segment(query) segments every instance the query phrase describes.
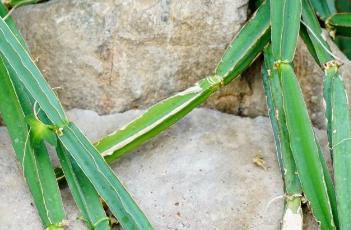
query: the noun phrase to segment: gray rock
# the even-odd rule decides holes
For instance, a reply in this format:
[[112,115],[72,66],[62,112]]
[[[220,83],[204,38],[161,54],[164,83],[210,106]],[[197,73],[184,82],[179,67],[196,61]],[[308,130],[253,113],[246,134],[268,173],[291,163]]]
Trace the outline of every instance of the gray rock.
[[101,113],[117,112],[146,107],[178,91],[185,89],[193,84],[198,80],[212,73],[224,50],[228,43],[246,20],[247,4],[248,0],[190,0],[182,1],[160,0],[105,0],[101,1],[87,0],[52,0],[46,3],[19,8],[14,13],[14,17],[23,35],[28,42],[33,58],[37,60],[40,68],[44,73],[52,87],[62,87],[57,91],[63,103],[68,108],[78,107],[92,109]]
[[[159,136],[132,153],[115,162],[112,166],[151,221],[156,229],[258,229],[263,230],[278,229],[279,223],[283,210],[283,200],[278,200],[268,206],[269,201],[283,194],[281,177],[275,158],[275,150],[269,120],[262,117],[252,118],[243,118],[207,109],[196,109],[181,121]],[[0,222],[3,229],[39,229],[40,223],[28,192],[15,159],[5,128],[0,128]],[[140,114],[140,110],[129,111],[124,113],[105,116],[99,116],[96,112],[81,110],[72,110],[68,114],[91,140],[96,140],[102,136],[118,128]],[[63,194],[70,224],[70,229],[84,229],[79,221],[75,220],[79,215],[67,190],[63,190]],[[257,155],[264,158],[266,170],[254,164],[253,160]],[[324,147],[326,143],[326,138],[323,132],[317,130]],[[310,229],[316,229],[313,225],[309,224]],[[309,216],[306,220],[313,224]]]

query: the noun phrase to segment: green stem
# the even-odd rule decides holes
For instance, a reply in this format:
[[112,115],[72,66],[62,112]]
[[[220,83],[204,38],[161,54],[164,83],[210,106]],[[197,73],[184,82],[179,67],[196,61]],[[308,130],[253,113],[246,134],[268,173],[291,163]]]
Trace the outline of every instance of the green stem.
[[302,197],[299,196],[295,197],[288,197],[286,203],[285,211],[282,222],[281,230],[302,230],[303,228],[303,212],[301,206],[301,198]]

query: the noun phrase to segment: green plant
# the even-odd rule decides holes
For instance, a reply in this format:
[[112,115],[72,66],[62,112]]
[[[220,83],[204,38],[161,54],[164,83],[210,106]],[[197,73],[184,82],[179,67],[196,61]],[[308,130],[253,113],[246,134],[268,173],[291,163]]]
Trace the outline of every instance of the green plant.
[[[345,54],[350,60],[351,58],[351,38],[348,36],[336,35],[334,38],[334,35],[332,31],[331,31],[336,43],[339,47]],[[347,0],[337,0],[335,1],[336,5],[336,9],[337,13],[351,13],[351,2]],[[330,17],[334,16],[331,13]]]
[[262,67],[262,76],[264,89],[267,101],[268,111],[272,126],[276,147],[277,158],[281,171],[282,176],[285,183],[286,208],[282,223],[283,228],[287,228],[293,217],[297,226],[301,229],[303,222],[303,217],[301,205],[302,197],[302,190],[300,182],[296,172],[297,171],[290,144],[289,132],[286,123],[285,111],[283,105],[282,91],[279,76],[275,67],[274,69],[274,63],[271,46],[268,46],[264,51],[264,64]]
[[9,8],[14,8],[25,5],[30,4],[35,4],[46,0],[4,0],[1,2]]
[[[20,108],[25,109],[25,103],[31,107],[25,119],[22,115],[22,120],[27,120],[28,126],[22,121],[23,127],[21,128],[23,144],[25,148],[29,139],[36,150],[45,140],[58,148],[58,154],[76,202],[81,209],[83,217],[91,228],[108,229],[107,220],[97,194],[98,193],[107,204],[122,226],[129,229],[137,228],[144,229],[150,229],[151,225],[125,189],[97,151],[89,142],[75,125],[68,121],[61,106],[54,93],[45,81],[40,72],[33,62],[26,49],[20,42],[18,33],[8,17],[6,22],[0,19],[0,34],[1,40],[0,51],[5,63],[3,74],[3,78],[9,78],[9,83],[4,82],[1,86],[3,90],[7,89],[9,95],[13,95],[13,101],[17,103],[18,110],[11,108],[12,103],[3,103],[1,113],[10,133],[15,133],[11,136],[15,147],[20,134],[16,134],[17,128],[14,118]],[[36,203],[39,213],[56,214],[56,219],[41,214],[43,225],[47,228],[63,228],[63,210],[59,203],[60,199],[56,199],[60,210],[55,209],[50,212],[46,209],[54,209],[54,205],[47,206],[45,200],[41,202],[40,197],[51,197],[57,195],[50,190],[32,190],[33,197],[39,197]],[[26,178],[34,178],[35,174],[24,169]],[[5,102],[7,98],[5,93],[1,99]],[[41,112],[42,116],[37,115],[37,107]],[[24,96],[16,99],[16,94]],[[46,162],[45,166],[50,167],[50,163]],[[91,209],[92,204],[98,205]],[[48,153],[40,152],[43,156]],[[76,176],[75,174],[83,175],[83,177]],[[5,75],[7,68],[9,74]],[[56,181],[51,187],[57,185]],[[20,146],[18,152],[22,152]],[[37,186],[32,183],[31,187]],[[86,198],[90,202],[85,202]]]
[[[232,41],[212,75],[200,81],[190,88],[153,106],[141,116],[121,129],[101,139],[93,147],[76,126],[67,119],[60,103],[31,59],[22,38],[16,29],[11,17],[6,17],[6,21],[0,19],[0,75],[0,111],[9,131],[17,157],[22,163],[23,170],[44,226],[49,229],[64,228],[64,214],[57,184],[54,179],[52,166],[43,142],[46,141],[56,147],[62,169],[55,169],[59,181],[66,179],[69,187],[87,225],[91,229],[109,229],[108,220],[99,201],[99,196],[104,200],[125,229],[152,229],[151,225],[117,178],[107,164],[138,147],[179,120],[223,86],[228,84],[247,68],[264,51],[264,64],[262,68],[263,82],[277,150],[277,156],[285,186],[285,196],[286,206],[282,229],[288,229],[293,226],[302,228],[301,202],[307,200],[315,217],[322,229],[351,229],[351,172],[350,115],[345,87],[339,72],[340,63],[335,58],[322,36],[322,30],[316,15],[326,21],[327,29],[335,34],[350,36],[350,27],[351,21],[349,15],[335,15],[335,2],[331,0],[271,0],[265,2],[257,1],[259,8]],[[320,147],[313,130],[306,108],[301,91],[292,66],[297,40],[299,33],[312,55],[325,73],[323,82],[329,146],[333,157],[335,185],[329,173]],[[8,14],[2,4],[0,13],[3,17]],[[47,206],[47,197],[52,197],[52,205]]]

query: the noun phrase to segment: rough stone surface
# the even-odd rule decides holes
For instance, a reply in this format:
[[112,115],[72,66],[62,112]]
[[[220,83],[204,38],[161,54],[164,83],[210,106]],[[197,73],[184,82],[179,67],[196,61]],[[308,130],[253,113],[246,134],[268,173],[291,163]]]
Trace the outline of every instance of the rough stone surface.
[[101,113],[118,112],[136,108],[146,107],[178,91],[185,89],[198,80],[212,73],[225,47],[246,20],[247,0],[219,0],[215,1],[205,0],[190,0],[182,1],[160,0],[144,0],[140,1],[126,0],[105,0],[101,1],[87,0],[52,0],[46,3],[20,8],[13,14],[21,31],[28,42],[33,58],[38,60],[38,65],[45,74],[51,86],[63,88],[57,91],[63,103],[67,108],[78,107],[92,109]]
[[[124,157],[112,165],[114,169],[150,219],[156,229],[250,229],[273,230],[278,228],[283,209],[282,200],[277,200],[267,207],[268,202],[278,196],[283,194],[280,172],[275,159],[275,150],[269,120],[263,117],[252,118],[243,118],[207,109],[196,109],[180,122],[136,151]],[[40,229],[40,223],[17,164],[5,128],[0,128],[0,222],[3,229]],[[91,140],[96,140],[102,136],[118,128],[142,112],[136,110],[114,115],[98,116],[95,112],[83,110],[73,110],[68,114]],[[84,229],[79,221],[75,220],[78,214],[68,190],[63,190],[64,200],[70,223],[70,229]],[[253,160],[257,155],[264,158],[266,170],[254,164]],[[317,130],[324,147],[326,142],[325,134]],[[317,229],[309,217],[307,229]]]

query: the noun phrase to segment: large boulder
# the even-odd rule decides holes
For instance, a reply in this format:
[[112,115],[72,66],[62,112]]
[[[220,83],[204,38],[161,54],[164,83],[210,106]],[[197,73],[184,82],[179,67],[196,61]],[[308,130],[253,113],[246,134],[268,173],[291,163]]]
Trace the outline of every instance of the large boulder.
[[[132,153],[115,162],[112,167],[150,219],[156,229],[252,229],[269,230],[278,229],[283,210],[283,200],[277,198],[283,194],[283,187],[280,172],[275,157],[275,150],[269,120],[263,117],[252,118],[243,118],[207,109],[197,109],[181,121],[162,134]],[[40,229],[40,222],[34,207],[17,163],[5,128],[0,128],[0,222],[3,229]],[[95,112],[83,110],[74,110],[69,112],[70,117],[91,140],[96,140],[120,127],[142,112],[136,110],[114,115],[99,116]],[[63,194],[70,229],[84,229],[81,222],[77,218],[79,214],[67,189],[64,189]],[[306,229],[317,229],[314,221],[308,216]],[[323,132],[317,130],[325,148],[326,138]],[[258,157],[264,160],[263,165],[257,165],[253,162]]]
[[67,108],[78,107],[92,109],[101,113],[106,113],[146,107],[174,93],[190,86],[198,80],[212,73],[224,50],[228,43],[241,27],[247,18],[247,0],[220,0],[216,1],[202,0],[173,1],[167,0],[105,0],[101,1],[89,0],[52,0],[46,3],[18,8],[13,15],[21,31],[29,45],[33,58],[37,60],[40,68],[44,73],[52,87],[61,87],[57,91],[63,103]]

